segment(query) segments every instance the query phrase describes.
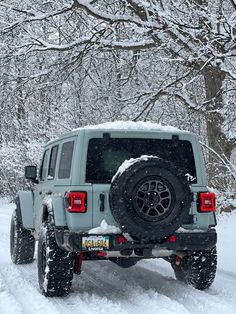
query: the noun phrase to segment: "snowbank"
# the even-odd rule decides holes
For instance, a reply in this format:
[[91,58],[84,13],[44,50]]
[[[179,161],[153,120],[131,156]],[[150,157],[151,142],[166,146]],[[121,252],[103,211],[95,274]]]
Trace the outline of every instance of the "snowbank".
[[[216,229],[217,229],[218,239],[217,245],[218,255],[218,268],[223,270],[223,269],[231,272],[235,274],[236,274],[236,270],[235,266],[236,260],[236,252],[235,248],[236,232],[236,210],[235,210],[230,213],[222,213],[217,216],[218,225]],[[235,288],[236,290],[236,286],[235,284]]]

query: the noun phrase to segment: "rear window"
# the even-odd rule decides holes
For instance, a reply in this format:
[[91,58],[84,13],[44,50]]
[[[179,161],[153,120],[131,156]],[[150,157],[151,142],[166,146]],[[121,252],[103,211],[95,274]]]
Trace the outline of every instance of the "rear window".
[[70,178],[71,169],[72,157],[73,155],[74,141],[70,141],[63,144],[60,159],[59,170],[58,174],[58,178],[61,179]]
[[42,162],[40,170],[40,176],[39,174],[40,180],[44,181],[46,178],[47,170],[47,166],[49,155],[49,149],[47,149],[44,153]]
[[178,141],[158,139],[143,139],[111,138],[107,139],[99,138],[94,138],[89,141],[87,158],[86,177],[86,182],[93,183],[109,183],[121,164],[126,160],[133,158],[137,158],[143,155],[153,155],[173,163],[184,171],[188,176],[188,180],[191,183],[196,183],[196,172],[192,146],[189,141]]
[[59,146],[57,145],[53,147],[52,147],[50,159],[48,173],[48,177],[49,179],[53,179],[55,175],[56,162],[57,160],[58,148]]

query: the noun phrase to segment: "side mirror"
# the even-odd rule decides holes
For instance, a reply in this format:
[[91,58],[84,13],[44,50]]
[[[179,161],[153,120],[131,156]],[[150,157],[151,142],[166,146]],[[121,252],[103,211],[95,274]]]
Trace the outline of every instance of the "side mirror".
[[25,169],[25,178],[28,179],[32,180],[34,183],[38,183],[38,180],[36,179],[37,177],[37,167],[35,166],[26,166]]

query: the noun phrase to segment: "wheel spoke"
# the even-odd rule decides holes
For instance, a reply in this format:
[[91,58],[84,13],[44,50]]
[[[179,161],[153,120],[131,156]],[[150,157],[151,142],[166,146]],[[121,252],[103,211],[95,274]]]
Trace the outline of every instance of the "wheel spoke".
[[147,213],[149,216],[158,216],[159,214],[159,213],[156,208],[153,207],[149,208],[149,209]]
[[159,214],[163,214],[165,210],[160,204],[156,207],[156,208]]
[[158,217],[166,213],[169,209],[171,202],[171,194],[167,184],[163,180],[157,179],[159,180],[150,180],[143,183],[139,188],[136,195],[136,203],[137,207],[136,210],[142,215],[146,217],[153,218]]

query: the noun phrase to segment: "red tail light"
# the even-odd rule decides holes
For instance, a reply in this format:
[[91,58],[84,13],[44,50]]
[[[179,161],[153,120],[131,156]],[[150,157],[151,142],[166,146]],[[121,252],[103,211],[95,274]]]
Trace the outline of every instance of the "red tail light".
[[96,252],[96,255],[99,257],[103,257],[107,256],[107,253],[105,252],[100,251]]
[[126,240],[124,236],[123,235],[119,235],[121,236],[118,236],[117,240],[118,244],[121,244],[119,245],[124,244],[125,244]]
[[176,236],[172,235],[171,235],[168,240],[168,242],[173,243],[177,242],[176,241]]
[[201,212],[212,212],[216,210],[215,205],[215,194],[213,193],[199,193],[199,205],[198,210]]
[[85,192],[68,192],[65,196],[65,204],[66,210],[68,210],[70,212],[85,213],[87,210],[87,193]]

